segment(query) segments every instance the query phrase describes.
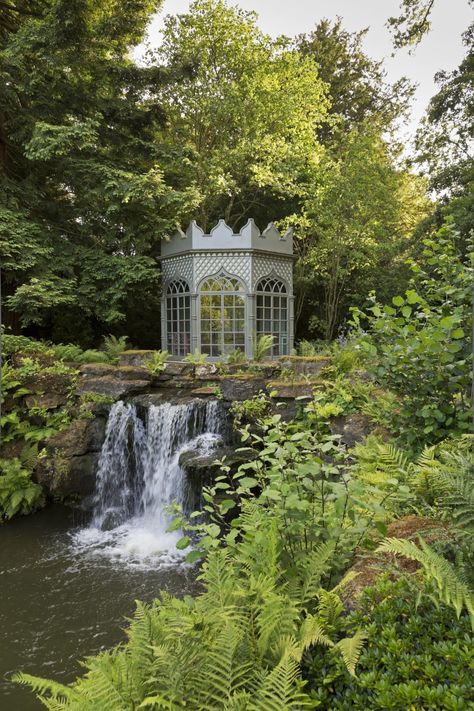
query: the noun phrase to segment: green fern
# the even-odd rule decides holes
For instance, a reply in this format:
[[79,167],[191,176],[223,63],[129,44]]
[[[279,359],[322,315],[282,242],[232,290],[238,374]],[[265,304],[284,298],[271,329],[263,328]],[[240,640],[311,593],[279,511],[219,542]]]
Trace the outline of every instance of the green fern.
[[351,638],[344,638],[337,642],[335,646],[341,653],[346,667],[351,675],[355,676],[355,668],[358,661],[365,641],[368,635],[362,630],[358,630]]
[[459,572],[443,557],[430,548],[420,537],[419,542],[419,547],[411,541],[393,538],[385,539],[377,550],[383,552],[404,556],[421,564],[428,578],[435,583],[440,599],[448,605],[454,608],[458,617],[461,613],[463,608],[467,609],[471,619],[471,623],[474,631],[474,599],[473,594],[464,580],[460,578]]
[[253,359],[258,362],[262,361],[265,357],[271,350],[274,342],[274,336],[269,334],[265,334],[255,341]]

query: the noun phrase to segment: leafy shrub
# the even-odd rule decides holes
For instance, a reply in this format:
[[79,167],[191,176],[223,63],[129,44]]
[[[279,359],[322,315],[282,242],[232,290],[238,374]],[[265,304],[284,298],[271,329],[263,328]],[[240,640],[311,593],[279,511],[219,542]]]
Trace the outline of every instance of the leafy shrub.
[[236,427],[240,427],[245,424],[250,423],[254,423],[268,414],[271,407],[271,403],[268,397],[262,393],[250,399],[242,401],[235,401],[230,408],[231,413],[234,419],[234,423]]
[[5,356],[12,355],[19,352],[26,353],[30,352],[35,353],[43,353],[49,351],[50,347],[46,344],[42,342],[22,336],[17,336],[1,333],[0,330],[0,335],[2,350]]
[[104,337],[103,346],[105,352],[108,358],[111,363],[117,363],[119,359],[120,354],[127,349],[128,340],[128,336],[123,336],[117,337],[113,335],[109,335]]
[[253,358],[256,362],[261,362],[270,352],[274,342],[274,336],[269,334],[265,334],[255,341],[255,345],[254,349]]
[[146,363],[146,367],[151,374],[157,377],[165,368],[166,361],[169,356],[169,351],[165,351],[159,350],[154,352],[151,358],[147,359]]
[[17,458],[12,459],[0,459],[0,519],[9,519],[18,514],[28,514],[44,505],[44,496],[41,486],[32,481],[30,472],[24,468],[22,462]]
[[55,358],[61,361],[80,362],[83,355],[83,351],[79,346],[72,344],[58,344],[51,347]]
[[297,343],[297,352],[299,356],[308,357],[312,357],[321,354],[321,343],[317,341],[311,341],[303,339]]
[[[342,574],[358,547],[374,547],[370,536],[381,527],[387,515],[387,505],[391,498],[400,496],[400,483],[394,478],[383,491],[353,479],[347,471],[343,453],[333,436],[319,432],[315,426],[312,411],[308,406],[304,411],[305,420],[284,423],[279,414],[259,420],[259,433],[250,432],[248,425],[241,431],[243,443],[257,453],[255,458],[241,465],[235,474],[223,461],[222,472],[213,485],[203,490],[204,509],[209,519],[203,522],[187,521],[181,516],[176,519],[175,526],[187,531],[189,544],[194,539],[195,550],[191,553],[192,559],[222,545],[234,546],[236,539],[251,540],[254,535],[262,536],[263,522],[273,522],[277,529],[283,567],[295,569],[304,568],[314,551],[323,543],[334,546],[326,582],[330,584]],[[230,522],[228,515],[231,510],[233,517]]]
[[106,363],[110,361],[106,353],[102,351],[91,349],[87,350],[82,352],[81,356],[78,357],[78,362],[82,364],[93,363]]
[[474,707],[474,688],[468,670],[474,662],[474,639],[467,614],[456,618],[453,610],[443,605],[436,606],[429,597],[429,586],[417,607],[413,604],[419,590],[403,577],[395,582],[382,578],[374,587],[366,589],[359,600],[359,609],[347,618],[341,618],[340,634],[348,634],[361,627],[366,630],[368,638],[360,657],[356,677],[350,676],[338,659],[318,650],[310,651],[305,655],[303,674],[311,688],[311,695],[318,707],[344,711],[361,711],[380,709],[397,711],[429,709],[435,711],[461,711]]
[[400,405],[396,417],[401,434],[408,443],[419,445],[438,441],[452,432],[463,432],[470,429],[471,410],[470,406],[471,366],[472,361],[470,337],[472,326],[472,269],[463,261],[456,248],[457,235],[452,226],[448,223],[437,233],[436,237],[425,241],[424,260],[426,266],[412,265],[414,276],[405,295],[394,297],[392,306],[383,306],[372,299],[372,306],[364,313],[358,310],[353,311],[354,323],[358,325],[364,322],[371,333],[360,332],[359,342],[368,357],[367,366],[377,380],[400,395]]
[[455,569],[444,556],[440,555],[420,537],[417,543],[403,539],[389,538],[385,539],[377,550],[381,552],[390,553],[404,557],[417,562],[423,567],[426,577],[434,584],[436,593],[441,600],[455,610],[458,618],[464,607],[470,615],[471,625],[474,632],[474,595],[464,579],[463,572]]

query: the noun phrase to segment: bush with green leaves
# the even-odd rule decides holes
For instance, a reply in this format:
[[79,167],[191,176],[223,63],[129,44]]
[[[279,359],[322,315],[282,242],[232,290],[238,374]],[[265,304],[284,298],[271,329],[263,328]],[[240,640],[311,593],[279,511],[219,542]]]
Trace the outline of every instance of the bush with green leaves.
[[271,408],[271,402],[268,396],[262,393],[246,400],[233,402],[230,411],[234,420],[234,425],[238,428],[249,423],[254,423],[268,415]]
[[25,336],[6,334],[0,330],[0,338],[3,356],[9,356],[19,352],[24,353],[42,353],[47,352],[50,348],[46,343],[32,339]]
[[270,523],[251,543],[245,541],[240,548],[212,551],[204,564],[200,578],[205,590],[195,598],[185,597],[182,601],[165,593],[150,605],[139,603],[130,627],[126,644],[88,659],[85,664],[87,673],[69,686],[23,674],[16,675],[16,680],[32,687],[47,708],[63,711],[133,711],[139,708],[149,708],[227,711],[296,711],[313,707],[301,676],[300,665],[303,654],[308,650],[326,649],[341,659],[349,674],[353,674],[365,639],[364,631],[357,629],[350,636],[333,639],[329,632],[343,612],[337,589],[330,592],[321,589],[321,579],[332,551],[326,544],[315,550],[311,562],[301,573],[288,580],[278,555],[279,542],[276,527]]
[[[311,650],[304,655],[303,673],[311,689],[310,695],[317,708],[339,711],[363,711],[383,709],[389,711],[397,711],[429,709],[435,711],[464,711],[474,707],[474,689],[469,671],[474,663],[474,639],[468,615],[463,612],[458,619],[453,610],[443,604],[436,604],[431,597],[433,590],[432,586],[401,578],[395,581],[381,577],[374,587],[366,589],[359,600],[358,609],[349,616],[339,618],[337,628],[338,634],[348,635],[360,628],[366,630],[368,636],[357,666],[357,677],[349,675],[340,660],[320,650]],[[415,605],[420,589],[424,594]]]
[[227,356],[227,363],[231,364],[235,364],[242,363],[246,361],[246,356],[245,351],[239,348],[237,348],[230,352]]
[[325,582],[329,585],[341,575],[352,559],[357,548],[374,547],[372,536],[378,532],[385,534],[388,502],[410,493],[404,483],[393,477],[383,489],[358,481],[348,471],[344,453],[336,437],[322,433],[315,427],[311,408],[306,407],[301,420],[286,422],[278,414],[259,420],[259,432],[251,432],[248,425],[241,431],[243,444],[257,454],[233,473],[224,460],[222,464],[222,474],[215,478],[214,484],[203,490],[204,510],[208,518],[203,521],[198,511],[188,519],[178,515],[173,528],[185,530],[186,534],[181,543],[183,548],[193,542],[194,548],[188,560],[193,561],[216,547],[241,545],[236,542],[260,535],[264,521],[273,521],[276,527],[283,566],[288,568],[304,566],[314,550],[323,543],[332,543],[333,551],[329,575]]
[[453,432],[465,432],[471,428],[471,408],[470,401],[472,353],[472,251],[465,260],[458,252],[456,245],[458,235],[451,223],[447,223],[433,238],[424,241],[423,262],[412,265],[413,277],[405,295],[393,297],[393,305],[382,306],[373,297],[371,306],[365,312],[353,310],[353,319],[356,326],[363,324],[368,333],[360,332],[359,343],[367,358],[367,367],[378,381],[400,395],[399,409],[393,415],[403,439],[412,445],[417,446],[438,441]]
[[44,497],[42,487],[31,480],[31,472],[25,468],[22,462],[18,457],[13,459],[0,459],[0,521],[10,519],[16,515],[29,514],[44,505]]

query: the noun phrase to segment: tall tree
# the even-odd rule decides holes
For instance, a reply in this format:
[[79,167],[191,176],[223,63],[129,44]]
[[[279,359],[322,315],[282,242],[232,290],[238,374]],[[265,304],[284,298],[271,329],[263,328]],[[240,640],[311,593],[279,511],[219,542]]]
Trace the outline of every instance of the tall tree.
[[336,143],[341,133],[369,121],[378,125],[386,132],[395,121],[405,115],[414,88],[405,77],[392,84],[388,83],[382,61],[374,61],[363,51],[363,40],[369,28],[356,32],[350,32],[344,29],[341,17],[333,22],[325,18],[320,21],[312,32],[300,35],[296,41],[296,46],[301,53],[314,59],[317,65],[318,74],[328,86],[330,105],[329,113],[334,121],[322,126],[322,137],[325,143],[332,138]]
[[302,176],[317,163],[322,153],[315,131],[325,119],[328,105],[324,84],[318,77],[314,62],[294,51],[286,40],[273,40],[259,30],[254,14],[226,4],[223,0],[194,0],[188,13],[166,18],[162,44],[156,59],[170,69],[181,66],[189,67],[189,76],[178,84],[164,88],[160,95],[168,117],[167,130],[171,144],[184,146],[188,150],[194,178],[193,183],[199,195],[198,219],[205,230],[216,218],[223,217],[234,227],[250,216],[269,215],[271,205],[273,218],[280,216],[277,205],[299,194]]
[[303,322],[309,325],[313,335],[321,335],[328,340],[334,337],[350,306],[363,303],[370,291],[375,289],[385,296],[391,296],[399,287],[401,280],[408,279],[408,270],[405,264],[410,248],[413,231],[420,220],[428,214],[430,207],[426,194],[425,180],[396,167],[387,145],[371,127],[362,125],[348,133],[339,143],[337,156],[328,152],[321,170],[308,191],[300,224],[298,246],[300,254],[296,275],[298,285],[297,317],[304,314]]
[[0,92],[1,150],[0,251],[7,293],[6,305],[21,317],[22,324],[45,323],[54,336],[62,338],[79,331],[85,341],[93,339],[95,334],[122,325],[127,313],[147,308],[156,297],[158,272],[153,257],[159,236],[178,221],[180,208],[193,198],[166,173],[167,155],[158,137],[164,114],[150,90],[165,79],[161,68],[139,68],[130,60],[129,49],[141,40],[148,20],[160,3],[152,0],[109,1],[51,0],[34,4],[9,3],[23,12],[14,13],[15,23],[3,23],[6,28],[0,59],[1,87]]
[[430,179],[431,186],[438,198],[442,213],[452,213],[464,242],[474,227],[473,217],[474,205],[474,24],[462,35],[467,52],[459,67],[451,72],[440,72],[434,77],[440,86],[438,93],[431,100],[425,117],[416,135],[417,161]]

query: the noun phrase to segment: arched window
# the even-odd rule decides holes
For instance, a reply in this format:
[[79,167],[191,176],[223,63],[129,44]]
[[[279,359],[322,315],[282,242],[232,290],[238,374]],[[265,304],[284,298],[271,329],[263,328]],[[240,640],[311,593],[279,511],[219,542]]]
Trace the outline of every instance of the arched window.
[[273,345],[271,351],[271,356],[284,355],[288,353],[288,305],[287,290],[284,283],[274,278],[267,277],[260,280],[257,285],[256,322],[257,337],[268,334],[273,336]]
[[172,355],[183,356],[190,352],[190,297],[188,284],[182,279],[173,282],[169,284],[166,297],[167,317],[167,349]]
[[222,276],[210,278],[203,282],[200,289],[201,352],[213,357],[218,357],[229,353],[235,350],[245,350],[245,315],[244,286],[237,278]]

